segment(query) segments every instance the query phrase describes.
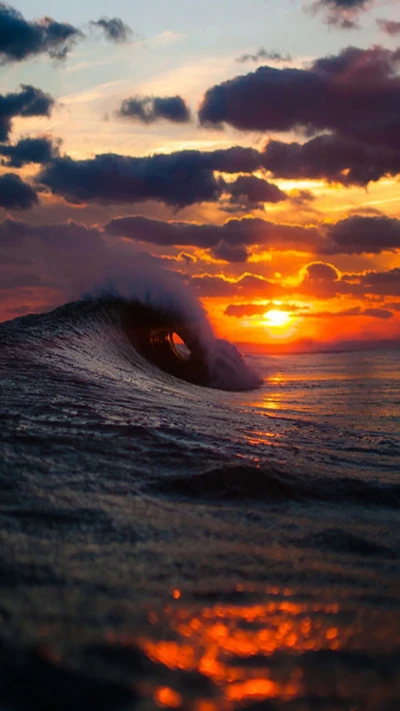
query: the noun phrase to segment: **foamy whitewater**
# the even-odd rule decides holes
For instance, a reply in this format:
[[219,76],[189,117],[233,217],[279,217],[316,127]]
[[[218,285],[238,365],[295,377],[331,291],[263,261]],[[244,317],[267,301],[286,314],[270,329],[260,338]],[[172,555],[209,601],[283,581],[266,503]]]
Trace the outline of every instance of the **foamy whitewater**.
[[399,506],[400,502],[400,376],[397,352],[242,357],[232,345],[216,339],[200,305],[176,283],[158,284],[157,289],[144,279],[132,285],[102,285],[83,298],[47,314],[28,316],[0,325],[1,425],[0,500],[0,710],[38,709],[151,711],[172,708],[193,711],[263,710],[396,711],[400,706]]

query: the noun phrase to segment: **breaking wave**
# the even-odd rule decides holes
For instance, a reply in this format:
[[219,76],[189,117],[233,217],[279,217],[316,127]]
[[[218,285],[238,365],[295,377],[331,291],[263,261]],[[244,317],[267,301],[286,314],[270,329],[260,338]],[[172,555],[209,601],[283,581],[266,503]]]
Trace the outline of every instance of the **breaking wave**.
[[86,295],[78,301],[64,305],[46,314],[21,317],[1,327],[8,337],[30,339],[38,338],[62,343],[65,356],[67,344],[71,344],[71,351],[89,351],[91,338],[96,334],[93,357],[98,361],[102,353],[109,359],[111,346],[116,359],[128,359],[132,367],[140,365],[143,371],[143,359],[168,374],[193,384],[231,391],[242,391],[257,388],[262,382],[256,373],[248,366],[235,346],[227,341],[216,337],[201,305],[188,289],[182,289],[182,283],[169,276],[164,284],[153,277],[147,281],[138,279],[134,286],[125,284],[103,286]]

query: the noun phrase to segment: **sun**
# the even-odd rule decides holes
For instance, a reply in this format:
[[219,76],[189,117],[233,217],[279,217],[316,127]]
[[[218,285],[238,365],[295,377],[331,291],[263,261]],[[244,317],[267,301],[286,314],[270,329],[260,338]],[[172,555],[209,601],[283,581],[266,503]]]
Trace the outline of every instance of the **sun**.
[[263,316],[268,326],[279,328],[282,328],[289,324],[291,320],[291,315],[287,312],[276,309],[273,309],[266,312]]

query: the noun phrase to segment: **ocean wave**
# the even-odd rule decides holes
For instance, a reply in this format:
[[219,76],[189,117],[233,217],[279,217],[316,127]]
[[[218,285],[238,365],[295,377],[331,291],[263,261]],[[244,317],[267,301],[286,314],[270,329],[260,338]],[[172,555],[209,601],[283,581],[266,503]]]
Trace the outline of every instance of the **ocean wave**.
[[[243,357],[234,345],[215,336],[206,315],[197,301],[186,299],[183,293],[180,300],[166,289],[163,302],[158,291],[153,299],[151,288],[147,293],[136,296],[123,296],[116,290],[109,290],[96,295],[88,295],[83,299],[60,307],[46,314],[21,317],[0,327],[0,342],[14,348],[13,356],[26,358],[28,345],[30,357],[43,353],[46,347],[51,346],[52,352],[58,347],[65,363],[70,349],[70,363],[78,353],[85,353],[87,364],[94,363],[101,375],[101,361],[107,362],[106,374],[110,375],[110,355],[113,359],[116,371],[121,365],[143,370],[145,361],[170,375],[193,384],[230,391],[250,390],[258,387],[262,382],[258,375],[246,364]],[[18,346],[23,347],[23,353],[18,351]]]
[[397,509],[400,505],[400,484],[383,483],[379,481],[363,481],[348,477],[339,477],[331,478],[315,475],[311,476],[299,468],[296,473],[290,472],[278,465],[258,467],[247,464],[227,465],[218,468],[212,467],[205,472],[188,477],[184,475],[169,475],[149,484],[148,488],[170,497],[180,497],[200,502],[213,500],[219,504],[223,501],[242,501],[249,500],[253,502],[274,503],[293,501],[301,502],[312,501],[341,504],[374,505]]

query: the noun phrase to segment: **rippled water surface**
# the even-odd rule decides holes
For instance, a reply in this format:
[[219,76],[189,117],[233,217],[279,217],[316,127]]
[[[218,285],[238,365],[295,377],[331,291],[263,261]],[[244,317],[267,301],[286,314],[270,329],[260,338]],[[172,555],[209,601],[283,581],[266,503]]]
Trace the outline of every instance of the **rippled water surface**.
[[[137,351],[116,310],[76,304],[45,316],[25,318],[0,326],[1,425],[0,504],[0,701],[6,709],[180,709],[184,711],[289,710],[396,711],[400,706],[399,508],[400,498],[400,375],[398,352],[324,354],[249,358],[247,364],[265,379],[261,387],[243,392],[229,392],[185,382],[160,369]],[[250,378],[226,347],[215,356],[212,385],[223,371],[223,384]]]

